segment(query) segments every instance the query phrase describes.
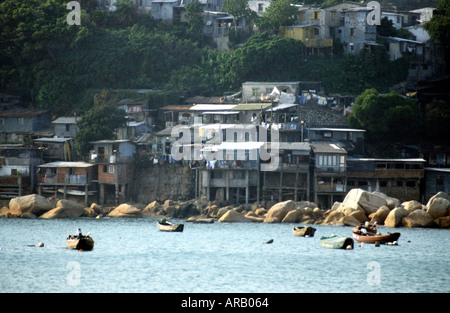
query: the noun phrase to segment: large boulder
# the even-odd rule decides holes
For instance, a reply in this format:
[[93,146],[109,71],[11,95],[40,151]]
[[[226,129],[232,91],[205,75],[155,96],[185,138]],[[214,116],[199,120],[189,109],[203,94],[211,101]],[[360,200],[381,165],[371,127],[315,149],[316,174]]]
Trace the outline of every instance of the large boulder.
[[332,211],[328,214],[323,222],[323,224],[334,224],[346,215],[342,212],[337,210],[336,211]]
[[401,207],[398,207],[390,211],[384,222],[385,227],[394,228],[401,224],[403,218],[407,216],[408,215],[408,211]]
[[8,207],[4,207],[0,208],[0,217],[4,217],[6,218],[11,217],[12,213],[11,215],[10,211]]
[[74,201],[65,199],[63,200],[59,200],[57,203],[56,207],[58,208],[62,208],[65,210],[67,217],[72,218],[78,217],[84,214],[85,210],[84,211],[84,206]]
[[372,225],[375,221],[378,225],[383,225],[386,219],[390,212],[390,209],[386,206],[381,206],[376,212],[371,215],[371,219],[370,222]]
[[272,206],[269,210],[264,221],[266,223],[278,223],[282,221],[288,212],[295,209],[295,202],[291,200],[286,200],[288,201],[280,202]]
[[441,191],[439,192],[430,198],[427,204],[427,207],[431,202],[431,201],[435,199],[436,198],[443,198],[450,201],[450,195],[449,195],[444,192]]
[[403,226],[410,228],[417,227],[429,227],[433,226],[434,222],[432,216],[431,218],[430,214],[422,210],[416,210],[411,213],[402,219],[402,222]]
[[252,211],[249,212],[244,216],[249,219],[253,222],[264,222],[264,217],[259,215]]
[[251,220],[235,210],[229,210],[217,221],[222,222],[251,222]]
[[435,197],[431,199],[430,200],[426,206],[426,210],[430,215],[433,219],[435,219],[449,215],[448,213],[450,204],[450,201],[443,197]]
[[131,205],[127,204],[121,204],[112,211],[106,216],[110,217],[114,217],[116,218],[129,217],[133,218],[136,217],[142,217],[142,211],[139,209]]
[[218,210],[216,216],[219,219],[225,214],[229,211],[233,209],[232,208],[231,206],[226,206],[228,207],[223,207]]
[[359,188],[354,188],[349,191],[343,201],[341,206],[345,205],[346,207],[350,207],[355,209],[359,207],[363,208],[366,214],[369,215],[376,212],[381,206],[385,206],[392,207],[396,206],[400,204],[398,199],[393,198],[389,197],[384,194],[377,192],[369,192]]
[[67,211],[62,207],[57,207],[55,208],[50,210],[39,216],[39,218],[46,219],[50,219],[65,218],[70,217],[67,215]]
[[284,223],[297,223],[300,219],[302,215],[301,210],[297,209],[296,209],[289,211],[282,220],[281,222]]
[[344,216],[338,221],[341,222],[347,226],[356,226],[360,225],[361,222],[353,216],[351,215],[347,215],[349,216]]
[[445,216],[447,217],[441,217],[434,220],[438,228],[443,228],[447,229],[450,228],[450,216]]
[[21,216],[24,213],[32,213],[37,216],[38,216],[52,209],[53,209],[52,203],[46,198],[42,196],[36,194],[33,194],[14,198],[10,200],[9,205],[10,213],[17,216]]
[[407,210],[410,214],[411,213],[417,210],[422,210],[422,204],[419,202],[415,200],[410,200],[412,201],[409,201],[402,203],[402,205],[406,211]]
[[355,210],[354,212],[350,213],[351,214],[347,216],[350,216],[354,218],[360,222],[358,223],[365,223],[363,222],[368,221],[368,219],[366,215],[363,211],[359,210]]

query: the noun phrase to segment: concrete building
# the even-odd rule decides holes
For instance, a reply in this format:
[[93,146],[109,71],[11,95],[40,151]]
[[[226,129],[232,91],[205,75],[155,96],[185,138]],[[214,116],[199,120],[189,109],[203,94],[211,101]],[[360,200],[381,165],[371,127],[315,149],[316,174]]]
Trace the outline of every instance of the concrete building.
[[[128,189],[132,181],[134,173],[134,153],[136,150],[136,146],[128,140],[98,140],[90,143],[93,145],[93,149],[90,154],[90,159],[91,163],[96,164],[98,168],[99,200],[99,204],[103,204],[108,200],[117,204],[122,200],[125,199],[129,192]],[[111,201],[113,199],[116,201]]]

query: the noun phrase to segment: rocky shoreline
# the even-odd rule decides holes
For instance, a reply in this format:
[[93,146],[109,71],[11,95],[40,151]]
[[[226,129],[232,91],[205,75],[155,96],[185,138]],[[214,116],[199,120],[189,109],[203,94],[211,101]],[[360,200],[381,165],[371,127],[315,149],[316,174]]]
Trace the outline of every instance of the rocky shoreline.
[[215,221],[222,222],[298,223],[344,226],[355,226],[366,221],[375,222],[380,225],[391,228],[400,227],[421,227],[450,229],[450,196],[442,192],[437,193],[425,205],[413,200],[401,203],[398,199],[392,198],[378,192],[368,192],[361,189],[353,189],[347,193],[343,202],[335,202],[331,208],[326,210],[320,209],[316,203],[307,201],[295,202],[291,200],[277,203],[272,201],[237,206],[224,204],[217,201],[206,201],[206,198],[183,201],[167,200],[162,203],[154,201],[146,205],[125,203],[115,207],[104,207],[94,203],[87,208],[77,202],[70,200],[51,201],[44,197],[34,194],[10,199],[9,206],[5,206],[0,209],[0,218],[39,218],[46,219],[88,217],[95,218],[128,218],[159,217],[184,219],[188,222],[210,223]]

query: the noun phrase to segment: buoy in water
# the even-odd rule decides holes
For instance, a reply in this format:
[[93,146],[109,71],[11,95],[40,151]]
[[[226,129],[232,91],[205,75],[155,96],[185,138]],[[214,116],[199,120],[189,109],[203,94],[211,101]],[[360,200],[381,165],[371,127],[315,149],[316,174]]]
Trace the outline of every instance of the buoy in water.
[[38,243],[38,247],[44,247],[44,243],[40,242]]

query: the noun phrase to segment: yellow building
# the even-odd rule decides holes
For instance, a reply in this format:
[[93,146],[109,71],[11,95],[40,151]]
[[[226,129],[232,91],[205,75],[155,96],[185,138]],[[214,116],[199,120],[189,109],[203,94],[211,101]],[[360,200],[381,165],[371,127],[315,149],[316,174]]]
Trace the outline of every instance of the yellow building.
[[333,45],[333,39],[325,39],[319,38],[319,30],[318,26],[312,25],[297,25],[295,26],[291,26],[285,27],[283,35],[285,37],[291,38],[302,41],[306,47],[311,48],[331,48]]

